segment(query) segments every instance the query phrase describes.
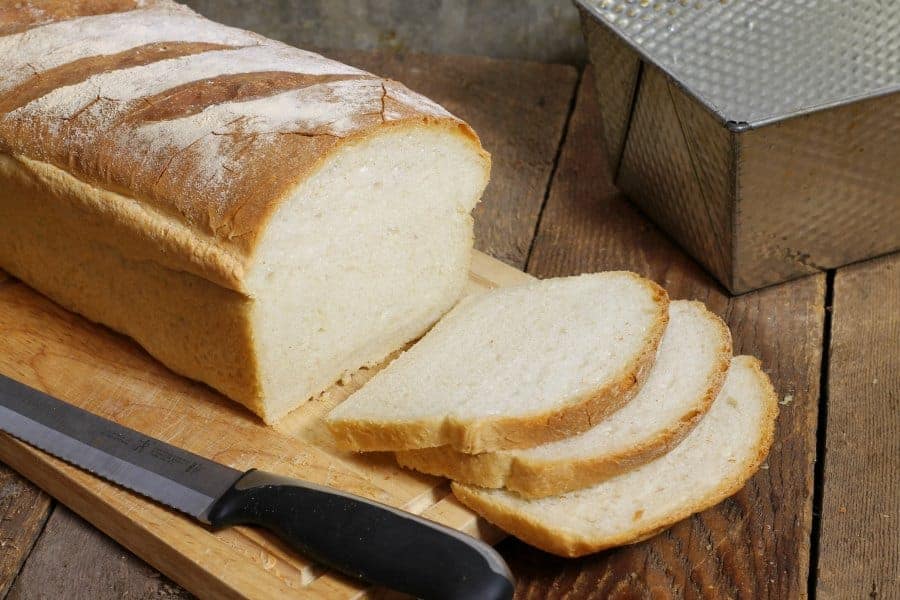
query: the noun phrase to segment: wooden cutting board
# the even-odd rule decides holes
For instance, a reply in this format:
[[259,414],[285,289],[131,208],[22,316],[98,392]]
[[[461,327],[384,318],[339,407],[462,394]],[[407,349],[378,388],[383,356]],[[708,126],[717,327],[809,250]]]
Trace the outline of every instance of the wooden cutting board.
[[[445,480],[400,469],[388,453],[355,455],[339,452],[320,418],[372,376],[377,369],[362,370],[295,411],[274,427],[265,427],[259,419],[207,387],[170,372],[129,339],[63,309],[0,271],[0,372],[82,408],[201,455],[242,470],[254,467],[339,488],[417,513],[492,542],[502,536],[454,499]],[[324,570],[293,552],[271,535],[249,528],[233,528],[214,533],[186,517],[72,467],[0,433],[0,459],[107,534],[190,591],[203,598],[262,598],[285,597],[351,598],[381,593]],[[531,277],[486,255],[475,251],[466,294],[523,281]]]

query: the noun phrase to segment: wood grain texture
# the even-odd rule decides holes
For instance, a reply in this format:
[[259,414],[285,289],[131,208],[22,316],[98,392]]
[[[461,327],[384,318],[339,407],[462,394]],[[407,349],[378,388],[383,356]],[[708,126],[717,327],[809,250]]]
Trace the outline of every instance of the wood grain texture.
[[527,271],[543,277],[609,269],[630,269],[648,276],[665,286],[673,297],[702,299],[731,325],[736,352],[758,355],[779,393],[792,399],[781,407],[773,449],[765,466],[737,495],[643,543],[575,560],[558,559],[538,552],[513,539],[499,545],[519,580],[519,598],[792,598],[806,595],[816,422],[824,312],[825,278],[816,276],[731,299],[718,284],[630,205],[612,185],[601,153],[600,122],[590,73],[586,72]]
[[900,253],[838,269],[835,275],[827,398],[827,418],[823,497],[816,597],[821,600],[847,598],[900,599],[900,412]]
[[52,508],[52,502],[50,497],[9,469],[0,464],[0,598],[4,598],[41,533]]
[[[337,450],[320,417],[371,377],[377,369],[364,369],[299,409],[273,427],[267,427],[253,415],[208,388],[171,373],[129,340],[63,309],[18,282],[0,288],[0,372],[78,406],[159,439],[242,470],[254,467],[330,486],[429,516],[446,525],[490,539],[497,539],[497,531],[479,524],[474,514],[454,503],[444,480],[403,470],[386,454],[353,455]],[[332,597],[335,585],[350,590],[344,597],[357,597],[363,589],[339,579],[313,587],[308,584],[333,577],[268,534],[249,528],[230,528],[214,533],[185,517],[70,466],[5,435],[0,435],[0,459],[137,555],[191,591],[212,598],[269,598],[303,593],[309,597]],[[467,293],[529,278],[524,274],[503,263],[476,253]],[[105,541],[95,535],[82,537],[77,529],[61,528],[47,542],[83,552],[95,552],[95,563],[115,565],[118,558]],[[120,597],[109,589],[105,597]]]
[[102,536],[99,544],[93,527],[64,507],[58,505],[47,523],[44,534],[35,546],[26,566],[22,570],[6,600],[36,600],[42,598],[66,598],[72,600],[91,600],[99,598],[133,598],[151,600],[175,600],[191,598],[190,594],[170,581],[144,562],[109,538]]
[[497,60],[480,57],[404,55],[393,53],[325,52],[329,56],[380,75],[401,81],[410,88],[439,102],[451,112],[469,122],[481,138],[484,146],[492,155],[492,180],[475,212],[476,248],[513,266],[524,268],[564,127],[577,79],[577,71],[571,66]]

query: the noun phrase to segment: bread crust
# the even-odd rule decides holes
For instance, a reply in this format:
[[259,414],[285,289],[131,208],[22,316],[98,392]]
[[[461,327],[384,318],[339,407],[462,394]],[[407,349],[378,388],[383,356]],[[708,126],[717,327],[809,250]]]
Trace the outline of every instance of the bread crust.
[[339,446],[346,450],[361,451],[406,450],[447,445],[460,452],[474,454],[492,451],[531,447],[579,434],[591,428],[594,424],[627,403],[639,390],[648,375],[667,324],[669,299],[665,290],[656,283],[630,272],[620,272],[637,280],[648,289],[657,305],[657,313],[651,326],[643,351],[622,368],[607,384],[582,396],[572,399],[559,409],[515,417],[481,418],[477,420],[446,418],[427,419],[398,423],[346,419],[326,421]]
[[[13,159],[0,153],[0,217],[4,230],[0,253],[0,265],[11,274],[68,309],[134,338],[151,354],[176,372],[201,380],[262,415],[263,409],[256,357],[252,349],[250,322],[251,299],[178,268],[183,255],[163,251],[166,262],[152,259],[174,238],[167,235],[163,222],[147,228],[143,237],[130,236],[129,221],[113,207],[128,200],[95,188],[48,164]],[[105,213],[100,208],[104,203],[111,209]]]
[[506,488],[526,498],[537,498],[555,495],[593,485],[608,478],[632,469],[663,455],[682,441],[706,413],[721,390],[732,355],[732,343],[729,329],[719,317],[712,313],[701,302],[691,302],[705,312],[715,324],[718,335],[715,368],[706,379],[704,395],[679,420],[650,438],[620,452],[580,457],[576,459],[538,459],[512,451],[488,452],[477,454],[465,454],[447,446],[396,452],[399,465],[429,474],[447,477],[455,481],[486,488]]
[[637,543],[655,535],[682,520],[715,505],[739,491],[764,462],[774,439],[775,422],[778,414],[778,402],[776,393],[768,377],[762,370],[758,359],[751,357],[736,357],[746,362],[755,371],[756,377],[765,390],[764,397],[763,422],[759,429],[754,451],[740,470],[724,480],[704,498],[656,520],[605,538],[586,537],[562,528],[552,528],[525,514],[510,510],[478,493],[478,488],[455,483],[451,485],[454,495],[464,504],[495,525],[528,543],[545,551],[565,557],[578,557],[613,547]]

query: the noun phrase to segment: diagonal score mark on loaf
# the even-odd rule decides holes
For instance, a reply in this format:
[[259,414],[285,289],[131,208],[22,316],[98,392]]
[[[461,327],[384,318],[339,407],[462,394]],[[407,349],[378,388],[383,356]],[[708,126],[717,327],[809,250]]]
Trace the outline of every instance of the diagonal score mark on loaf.
[[140,8],[149,8],[166,4],[168,0],[96,0],[89,2],[66,0],[24,0],[19,2],[7,2],[0,6],[0,36],[21,33],[30,29],[54,22],[58,22],[82,17],[124,12]]
[[186,8],[168,4],[161,8],[76,18],[71,20],[47,24],[16,34],[0,37],[0,71],[4,74],[0,84],[0,93],[5,92],[35,75],[83,58],[117,53],[138,46],[159,42],[191,41],[197,43],[212,43],[230,46],[243,46],[260,43],[265,39],[255,34],[209,22]]
[[228,49],[228,45],[209,43],[183,42],[155,42],[108,55],[85,57],[41,72],[0,94],[0,114],[10,112],[44,96],[51,93],[54,89],[76,85],[95,75],[106,72],[141,66],[164,60],[205,52]]
[[[262,142],[272,143],[271,134],[294,133],[305,135],[337,135],[334,111],[319,111],[327,116],[324,123],[308,110],[318,98],[331,94],[331,104],[340,102],[343,96],[335,92],[338,82],[346,82],[360,90],[378,80],[366,75],[265,72],[219,76],[178,86],[152,97],[140,99],[109,127],[109,131],[121,128],[134,133],[151,148],[162,146],[169,155],[156,176],[157,185],[177,159],[201,166],[205,171],[199,179],[221,185],[245,168],[246,157],[256,155],[253,151]],[[359,107],[347,106],[348,129],[360,125],[361,114],[372,117],[372,113],[361,113]],[[210,221],[215,228],[217,218],[211,214]]]
[[263,71],[258,73],[246,73],[223,75],[174,87],[155,96],[141,99],[121,120],[138,125],[142,122],[157,122],[192,116],[218,104],[244,102],[276,95],[286,91],[297,90],[317,84],[340,81],[359,76],[346,74],[310,74],[298,72],[276,71]]

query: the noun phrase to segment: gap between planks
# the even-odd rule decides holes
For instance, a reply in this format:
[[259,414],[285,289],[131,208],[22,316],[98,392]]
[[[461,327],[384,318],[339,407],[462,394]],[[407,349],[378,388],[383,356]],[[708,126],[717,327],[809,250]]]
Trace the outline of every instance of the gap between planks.
[[536,239],[549,198],[553,182],[555,178],[563,148],[565,146],[568,135],[572,117],[575,110],[578,93],[586,69],[580,69],[575,83],[575,87],[570,99],[561,137],[556,152],[544,192],[543,200],[539,209],[535,222],[531,240],[529,246],[524,262],[524,271],[529,273],[529,267],[534,249]]
[[900,514],[900,326],[900,252],[839,268],[834,275],[826,402],[827,406],[821,461],[822,485],[816,579],[809,596],[822,600],[863,597],[877,599],[900,598],[900,537],[896,534]]
[[0,463],[0,521],[0,600],[4,599],[14,587],[23,568],[44,531],[56,504],[51,497],[4,464]]
[[826,443],[828,415],[829,366],[830,366],[833,317],[835,270],[828,270],[826,274],[826,293],[825,297],[822,358],[820,364],[820,384],[818,405],[819,411],[816,432],[816,460],[814,474],[812,520],[807,595],[810,600],[815,600],[817,596],[818,568],[820,551],[821,529],[821,517],[824,488]]

